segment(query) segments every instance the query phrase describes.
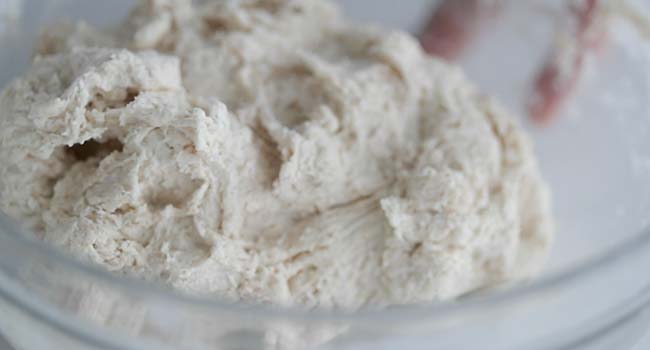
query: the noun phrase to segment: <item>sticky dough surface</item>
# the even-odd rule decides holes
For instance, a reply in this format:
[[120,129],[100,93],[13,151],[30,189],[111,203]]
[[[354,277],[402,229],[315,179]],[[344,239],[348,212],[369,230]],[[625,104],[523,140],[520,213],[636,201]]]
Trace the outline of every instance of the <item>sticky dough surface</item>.
[[182,291],[235,301],[342,308],[446,300],[481,287],[532,276],[541,268],[552,238],[548,199],[528,138],[505,110],[470,84],[459,69],[424,54],[415,39],[406,34],[347,22],[330,2],[317,0],[236,0],[205,2],[150,0],[141,2],[123,23],[113,29],[99,30],[82,23],[57,25],[43,34],[31,69],[5,89],[0,98],[0,207],[51,243],[111,271],[163,283]]

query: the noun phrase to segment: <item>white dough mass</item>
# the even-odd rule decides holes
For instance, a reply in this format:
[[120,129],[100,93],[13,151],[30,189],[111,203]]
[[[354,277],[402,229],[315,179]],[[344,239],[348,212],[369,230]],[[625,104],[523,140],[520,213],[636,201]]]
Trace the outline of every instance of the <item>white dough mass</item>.
[[507,112],[469,83],[459,69],[426,55],[408,34],[347,22],[330,2],[319,0],[228,0],[193,3],[189,0],[142,0],[123,23],[107,31],[80,24],[58,24],[42,36],[32,68],[3,91],[0,103],[0,207],[48,242],[113,272],[164,283],[185,292],[236,301],[341,308],[447,300],[482,287],[528,278],[540,271],[553,238],[549,201],[528,138]]

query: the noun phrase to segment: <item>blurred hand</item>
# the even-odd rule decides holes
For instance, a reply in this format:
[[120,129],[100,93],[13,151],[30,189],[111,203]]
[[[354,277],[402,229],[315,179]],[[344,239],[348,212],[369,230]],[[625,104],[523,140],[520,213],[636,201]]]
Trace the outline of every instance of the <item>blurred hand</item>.
[[[602,12],[601,0],[568,0],[566,8],[570,15],[568,23],[557,32],[557,42],[552,49],[546,62],[539,72],[535,79],[529,105],[529,115],[535,122],[544,123],[552,120],[566,100],[573,94],[583,70],[586,56],[592,52],[603,47],[606,40],[606,27]],[[444,0],[436,9],[421,35],[421,41],[425,50],[429,53],[450,61],[455,61],[480,33],[485,26],[497,18],[507,4],[505,0]]]

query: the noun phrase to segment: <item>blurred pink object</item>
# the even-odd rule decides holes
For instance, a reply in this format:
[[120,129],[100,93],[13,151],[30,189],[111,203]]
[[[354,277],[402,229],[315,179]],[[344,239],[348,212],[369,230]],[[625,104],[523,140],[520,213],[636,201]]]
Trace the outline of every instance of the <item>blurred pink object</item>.
[[[535,79],[534,88],[529,107],[530,116],[535,122],[543,123],[552,120],[566,100],[571,96],[584,69],[584,65],[587,55],[603,47],[606,40],[606,28],[599,0],[569,0],[567,6],[570,15],[567,23],[559,30],[557,43],[553,48],[546,62]],[[426,52],[451,61],[458,59],[465,49],[480,32],[489,21],[497,17],[501,11],[505,1],[497,0],[444,0],[436,9],[421,35],[421,42]]]
[[554,47],[547,61],[535,80],[533,94],[529,107],[529,112],[533,120],[540,123],[550,122],[567,100],[571,97],[584,70],[585,61],[588,55],[596,52],[604,46],[607,36],[606,27],[600,11],[600,0],[579,0],[568,3],[573,22],[558,35],[558,42]]

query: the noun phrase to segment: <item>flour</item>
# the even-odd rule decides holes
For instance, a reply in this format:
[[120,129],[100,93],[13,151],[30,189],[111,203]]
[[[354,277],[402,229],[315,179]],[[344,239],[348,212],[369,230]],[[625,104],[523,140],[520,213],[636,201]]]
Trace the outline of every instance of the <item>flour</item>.
[[332,4],[324,1],[260,0],[205,2],[149,0],[141,2],[117,29],[97,30],[86,24],[57,25],[42,36],[32,68],[8,87],[0,98],[0,207],[49,242],[113,272],[164,283],[184,292],[237,301],[326,308],[350,308],[447,300],[484,286],[531,277],[540,270],[553,237],[547,189],[541,180],[528,138],[498,103],[480,93],[457,68],[425,55],[410,35],[344,21]]

